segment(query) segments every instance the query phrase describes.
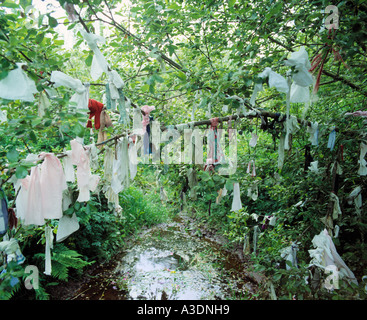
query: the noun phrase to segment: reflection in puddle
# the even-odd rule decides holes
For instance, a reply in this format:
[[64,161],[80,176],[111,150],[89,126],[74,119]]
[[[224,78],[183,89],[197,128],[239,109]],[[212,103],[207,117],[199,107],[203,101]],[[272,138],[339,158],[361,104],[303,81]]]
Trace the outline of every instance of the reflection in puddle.
[[227,253],[216,243],[207,238],[199,238],[190,235],[185,229],[185,224],[178,222],[167,224],[161,224],[142,233],[139,238],[130,245],[128,250],[106,266],[101,266],[95,270],[90,280],[86,283],[73,295],[72,299],[91,300],[99,300],[103,299],[112,300],[196,300],[233,299],[242,298],[253,291],[253,281],[244,274],[244,264],[236,257]]
[[231,279],[223,280],[223,270],[218,269],[218,264],[213,263],[217,257],[218,253],[209,243],[190,236],[178,227],[174,228],[172,226],[163,230],[159,228],[150,230],[130,250],[120,261],[115,271],[119,278],[118,282],[122,288],[128,292],[127,299],[140,300],[146,299],[151,300],[180,300],[223,299],[228,298],[228,286],[235,286]]

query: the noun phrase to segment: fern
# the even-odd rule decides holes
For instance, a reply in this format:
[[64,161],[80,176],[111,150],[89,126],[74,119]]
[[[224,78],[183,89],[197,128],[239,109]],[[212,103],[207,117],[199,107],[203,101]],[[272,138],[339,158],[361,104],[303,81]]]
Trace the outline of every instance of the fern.
[[[74,250],[68,248],[63,244],[59,243],[54,246],[54,248],[52,251],[52,259],[51,257],[52,265],[52,271],[51,275],[56,278],[63,281],[68,281],[68,276],[69,268],[77,269],[81,269],[87,266],[92,264],[93,262],[89,262],[82,259],[82,255]],[[44,259],[45,255],[43,253],[35,254],[35,257]]]

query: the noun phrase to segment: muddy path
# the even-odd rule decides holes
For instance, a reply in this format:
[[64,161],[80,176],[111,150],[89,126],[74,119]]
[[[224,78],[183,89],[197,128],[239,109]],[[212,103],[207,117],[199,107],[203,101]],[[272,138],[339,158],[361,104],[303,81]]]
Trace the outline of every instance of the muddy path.
[[94,266],[86,271],[85,275],[81,281],[72,282],[54,292],[51,298],[62,300],[204,300],[247,299],[255,293],[261,279],[258,275],[248,272],[248,264],[240,249],[230,251],[225,249],[225,240],[209,231],[198,227],[186,214],[181,213],[173,221],[157,225],[149,229],[144,230],[128,244],[126,248],[108,263]]

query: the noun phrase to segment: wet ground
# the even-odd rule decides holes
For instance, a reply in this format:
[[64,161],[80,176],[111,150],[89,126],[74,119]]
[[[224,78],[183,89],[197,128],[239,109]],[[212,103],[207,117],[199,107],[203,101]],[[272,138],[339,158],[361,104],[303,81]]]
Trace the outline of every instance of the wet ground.
[[257,283],[255,278],[247,272],[247,266],[245,260],[233,252],[226,251],[223,246],[209,237],[193,235],[192,229],[187,218],[181,216],[170,223],[161,224],[142,232],[129,246],[126,250],[115,258],[111,263],[94,267],[82,283],[76,284],[74,290],[70,286],[68,295],[58,298],[76,300],[183,300],[244,299],[248,298],[256,291]]

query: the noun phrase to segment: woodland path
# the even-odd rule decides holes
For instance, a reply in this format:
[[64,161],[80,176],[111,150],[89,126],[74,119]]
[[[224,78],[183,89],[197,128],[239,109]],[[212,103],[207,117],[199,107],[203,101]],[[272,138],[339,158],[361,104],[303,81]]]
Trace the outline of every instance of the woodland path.
[[255,292],[261,277],[248,271],[248,265],[240,250],[226,250],[222,239],[207,230],[198,228],[196,223],[184,213],[180,214],[170,222],[160,224],[144,230],[128,244],[126,249],[108,263],[95,265],[87,271],[81,282],[69,283],[64,287],[58,289],[52,295],[53,299],[68,300],[204,300],[247,299]]

